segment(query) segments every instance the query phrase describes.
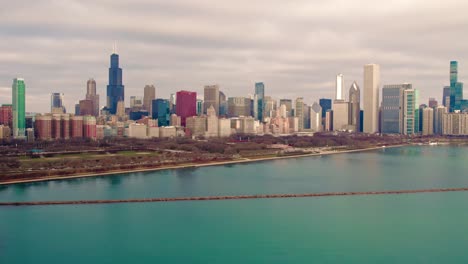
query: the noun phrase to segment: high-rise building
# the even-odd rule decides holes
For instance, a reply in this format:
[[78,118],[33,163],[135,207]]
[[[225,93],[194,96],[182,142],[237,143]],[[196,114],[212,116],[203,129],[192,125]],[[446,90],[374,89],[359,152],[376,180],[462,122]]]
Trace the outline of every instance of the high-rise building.
[[314,132],[318,132],[322,131],[322,109],[318,103],[316,102],[314,102],[312,106],[310,108],[310,129],[314,131]]
[[251,101],[249,98],[243,97],[229,97],[228,100],[228,115],[229,117],[250,116],[251,112]]
[[92,115],[95,116],[99,116],[99,111],[100,105],[99,100],[99,96],[96,91],[96,81],[92,78],[90,78],[87,82],[87,90],[85,99],[87,100],[91,100],[92,102],[93,107],[93,111]]
[[0,106],[0,125],[4,125],[10,127],[11,129],[13,122],[13,114],[12,105],[10,104],[2,104],[4,105]]
[[265,87],[263,82],[257,82],[259,83],[255,83],[255,94],[257,97],[257,105],[258,109],[257,111],[257,115],[255,118],[261,121],[263,121],[264,113],[264,103],[265,91]]
[[298,119],[298,129],[299,131],[303,131],[304,129],[304,110],[303,112],[304,106],[304,102],[302,97],[300,97],[296,99],[295,104],[295,117],[299,118]]
[[335,98],[335,100],[345,100],[344,95],[344,79],[343,74],[339,73],[336,77]]
[[349,112],[348,110],[349,119],[348,123],[350,126],[351,130],[358,132],[360,131],[360,91],[359,87],[356,82],[355,83],[354,81],[349,90]]
[[130,96],[130,109],[134,110],[135,109],[141,110],[143,107],[143,98],[140,96]]
[[218,118],[216,115],[216,111],[212,104],[207,110],[206,125],[206,130],[205,137],[218,137]]
[[334,99],[332,108],[333,110],[333,130],[338,131],[344,130],[348,130],[349,126],[348,127],[349,121],[349,113],[348,113],[350,106],[349,108],[349,103],[344,100],[335,100]]
[[434,109],[434,133],[438,135],[442,135],[443,133],[443,117],[448,111],[447,112],[447,107],[441,106],[439,106]]
[[264,112],[263,116],[266,117],[270,117],[270,118],[275,116],[275,112],[277,107],[277,101],[275,100],[270,96],[264,96],[264,102],[263,100],[264,108]]
[[285,104],[287,117],[291,117],[292,115],[292,108],[293,110],[292,104],[292,100],[290,99],[280,99],[280,106]]
[[206,116],[192,116],[186,118],[186,127],[188,131],[187,132],[193,137],[197,137],[204,136],[206,131]]
[[174,94],[170,94],[170,98],[169,100],[170,104],[170,108],[171,114],[174,114],[176,111],[176,95]]
[[422,135],[433,135],[434,133],[433,129],[434,121],[434,109],[430,107],[427,107],[423,109],[423,122]]
[[279,110],[277,114],[277,116],[281,117],[282,118],[286,118],[288,117],[287,106],[285,104],[281,104],[279,108]]
[[437,107],[438,105],[438,101],[434,98],[429,98],[428,107],[433,108]]
[[456,61],[451,61],[450,64],[450,88],[451,92],[450,97],[450,112],[453,112],[458,110],[462,110],[463,90],[463,83],[459,82],[458,81],[458,62]]
[[329,99],[321,98],[323,99],[319,99],[319,103],[322,108],[322,118],[326,118],[325,117],[327,111],[332,109],[332,101],[333,100]]
[[50,114],[44,115],[39,114],[35,116],[35,127],[34,129],[36,138],[40,140],[48,140],[52,139],[52,117]]
[[87,115],[93,115],[94,111],[94,107],[93,102],[92,100],[80,100],[79,103],[79,107],[80,113],[78,114],[83,116]]
[[109,79],[109,83],[107,87],[107,107],[110,113],[114,115],[117,113],[117,105],[119,101],[124,101],[125,98],[124,93],[124,86],[122,80],[122,70],[119,66],[119,56],[116,52],[114,47],[114,51],[110,58]]
[[379,99],[380,77],[380,66],[376,64],[368,64],[364,66],[364,97],[363,95],[364,103],[364,111],[365,109],[364,118],[364,125],[363,132],[368,133],[377,133],[379,125],[378,126],[379,110]]
[[404,85],[384,85],[382,92],[381,120],[381,133],[388,134],[399,134],[403,132],[403,92],[405,88],[411,88]]
[[158,126],[160,127],[164,126],[168,126],[170,122],[170,111],[169,106],[170,104],[168,100],[162,99],[156,99],[152,101],[152,108],[153,110],[152,114],[152,118],[158,120]]
[[418,95],[418,91],[415,89],[407,89],[403,91],[403,134],[407,135],[418,134],[419,132],[419,122]]
[[226,95],[221,91],[219,93],[219,116],[225,116],[227,115],[227,111],[228,107]]
[[155,86],[153,85],[145,85],[144,90],[143,105],[143,109],[149,111],[147,112],[152,113],[152,102],[155,98],[156,93]]
[[443,89],[443,93],[442,102],[443,106],[448,107],[450,107],[450,101],[451,91],[451,87],[449,86],[444,86]]
[[51,96],[51,113],[65,113],[66,110],[65,109],[64,104],[63,106],[64,94],[62,93],[52,93]]
[[178,91],[176,94],[176,114],[181,117],[181,126],[185,126],[187,117],[196,116],[196,104],[197,96],[196,92],[184,91]]
[[16,78],[13,80],[12,91],[12,97],[13,127],[13,138],[25,139],[25,88],[26,88],[25,84],[24,79],[20,78]]
[[199,99],[197,99],[197,114],[198,116],[203,115],[203,106],[204,108],[203,100]]
[[219,115],[220,100],[220,96],[219,85],[207,85],[205,86],[204,87],[204,96],[203,113],[207,113],[207,109],[212,105],[216,111],[216,115]]

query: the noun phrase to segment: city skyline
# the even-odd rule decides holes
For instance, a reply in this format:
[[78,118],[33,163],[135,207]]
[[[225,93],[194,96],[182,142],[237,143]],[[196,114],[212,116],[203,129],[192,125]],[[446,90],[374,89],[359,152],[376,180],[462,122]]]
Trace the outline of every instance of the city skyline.
[[[338,73],[344,73],[346,90],[354,80],[362,88],[362,64],[373,63],[381,65],[381,84],[411,83],[421,91],[421,102],[426,102],[430,96],[440,100],[441,88],[449,85],[446,66],[449,60],[459,60],[459,81],[467,80],[468,62],[462,26],[453,27],[453,23],[463,25],[468,23],[463,6],[468,4],[452,1],[444,2],[444,9],[450,16],[440,16],[440,1],[425,2],[423,8],[416,2],[385,4],[381,5],[365,3],[358,5],[346,3],[337,10],[334,2],[317,5],[301,1],[294,5],[270,3],[271,8],[263,9],[264,3],[258,1],[251,3],[226,3],[226,9],[212,9],[208,3],[160,3],[119,1],[119,8],[107,4],[82,1],[67,4],[47,2],[33,3],[25,10],[16,3],[6,3],[0,19],[5,30],[0,34],[5,41],[0,47],[0,103],[11,102],[10,81],[17,76],[24,78],[28,84],[27,112],[46,112],[49,107],[49,94],[55,92],[65,93],[65,105],[69,110],[81,98],[88,78],[93,77],[96,81],[101,106],[105,105],[108,59],[114,39],[118,42],[124,76],[127,103],[130,95],[142,96],[145,84],[155,84],[159,98],[168,98],[170,93],[180,90],[190,90],[202,94],[204,85],[216,83],[229,96],[241,96],[252,91],[251,84],[261,81],[265,83],[267,94],[273,95],[276,99],[303,97],[306,103],[311,104],[321,98],[333,98],[334,78]],[[416,22],[386,23],[394,16],[411,16]],[[100,17],[91,28],[85,23],[87,16]],[[355,14],[342,19],[345,13]],[[180,23],[173,25],[174,19],[179,19]],[[84,19],[71,19],[67,17],[81,17]],[[33,30],[39,25],[42,31]],[[405,43],[396,40],[404,37]],[[376,26],[368,26],[372,20]],[[458,39],[453,44],[449,39]],[[58,15],[46,16],[51,12]]]

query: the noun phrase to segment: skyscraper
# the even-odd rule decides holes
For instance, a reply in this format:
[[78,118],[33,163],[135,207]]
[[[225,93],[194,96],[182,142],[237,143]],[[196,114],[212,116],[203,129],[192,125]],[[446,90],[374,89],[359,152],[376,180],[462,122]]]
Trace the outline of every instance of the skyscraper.
[[263,82],[257,82],[259,83],[255,83],[255,94],[257,97],[257,103],[258,101],[257,108],[258,106],[257,115],[259,116],[253,117],[261,121],[263,121],[264,111],[264,101],[265,91],[265,87]]
[[379,106],[379,98],[380,76],[380,66],[376,64],[368,64],[364,66],[364,98],[364,125],[363,132],[368,133],[374,133],[378,132]]
[[227,115],[227,109],[228,107],[226,95],[221,91],[219,93],[219,116],[223,116]]
[[423,116],[422,135],[433,135],[434,133],[433,124],[434,126],[434,109],[430,107],[427,107],[423,109]]
[[145,85],[144,89],[143,108],[143,109],[149,111],[147,112],[152,113],[152,102],[155,98],[156,91],[155,90],[155,86],[153,85]]
[[13,121],[13,137],[16,138],[21,138],[19,139],[25,138],[25,84],[24,79],[20,78],[14,78],[12,86],[12,99]]
[[418,90],[410,88],[412,89],[407,89],[403,91],[403,134],[410,135],[419,133],[419,123],[418,94]]
[[463,83],[459,82],[458,81],[458,62],[456,61],[451,61],[450,64],[450,112],[453,112],[457,110],[462,110],[463,90]]
[[405,87],[401,85],[384,85],[382,90],[381,123],[381,133],[388,134],[399,134],[403,132],[403,92]]
[[153,110],[152,114],[152,118],[158,120],[158,126],[160,127],[169,125],[170,117],[170,111],[169,107],[170,105],[168,100],[162,99],[154,99],[156,100],[152,100],[152,110]]
[[335,100],[344,100],[344,79],[343,74],[339,73],[336,77],[335,97]]
[[428,106],[431,108],[435,108],[438,104],[437,100],[434,98],[429,98]]
[[295,117],[299,118],[298,119],[298,129],[299,131],[303,131],[304,129],[304,110],[303,112],[304,106],[304,102],[302,97],[300,97],[296,99],[295,104]]
[[310,108],[310,127],[314,132],[318,132],[322,131],[322,109],[318,103],[316,102],[314,102],[312,106]]
[[65,108],[63,105],[64,94],[62,93],[52,93],[51,96],[51,113],[65,113]]
[[197,96],[196,92],[184,91],[178,91],[176,94],[176,114],[181,117],[181,126],[185,126],[187,117],[196,116],[197,100]]
[[322,108],[322,118],[325,118],[326,112],[332,108],[332,101],[331,99],[321,98],[323,99],[319,99],[319,103]]
[[293,116],[292,115],[292,108],[293,110],[292,104],[292,100],[290,99],[280,99],[280,106],[285,104],[286,110],[287,117]]
[[113,53],[110,57],[109,80],[109,84],[107,87],[107,107],[109,110],[110,114],[116,114],[117,110],[117,105],[119,101],[124,102],[124,86],[122,82],[122,70],[119,66],[119,56],[114,49]]
[[212,105],[216,111],[216,115],[219,115],[219,111],[220,101],[219,102],[220,97],[219,86],[217,85],[208,85],[204,86],[204,96],[203,113],[207,114],[207,109]]
[[348,113],[349,117],[349,124],[353,129],[354,127],[354,131],[359,132],[360,130],[360,91],[359,87],[356,82],[353,82],[353,83],[350,88],[349,93],[349,109]]
[[99,109],[100,105],[99,100],[99,96],[96,91],[96,81],[92,78],[91,78],[87,81],[87,85],[86,100],[88,100],[92,101],[93,112],[92,115],[95,116],[99,116]]

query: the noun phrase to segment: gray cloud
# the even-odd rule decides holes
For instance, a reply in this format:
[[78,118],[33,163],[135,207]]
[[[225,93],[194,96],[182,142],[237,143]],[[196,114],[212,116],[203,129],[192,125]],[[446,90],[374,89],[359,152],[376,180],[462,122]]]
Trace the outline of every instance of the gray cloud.
[[142,95],[144,84],[153,83],[157,88],[157,96],[167,97],[181,88],[201,92],[204,84],[218,83],[229,97],[252,94],[254,82],[265,81],[267,94],[277,98],[294,98],[302,96],[309,104],[322,97],[333,97],[334,75],[341,73],[345,74],[346,87],[356,80],[362,88],[363,65],[367,63],[381,64],[382,84],[409,82],[421,91],[421,101],[426,101],[429,96],[440,100],[443,85],[448,83],[449,60],[460,60],[460,81],[468,77],[467,34],[468,19],[466,13],[468,3],[457,1],[393,1],[385,3],[378,1],[267,1],[261,0],[215,1],[201,0],[197,1],[111,0],[38,0],[34,1],[6,1],[0,11],[0,103],[8,103],[11,97],[9,87],[14,77],[21,76],[26,80],[28,97],[27,110],[42,112],[49,110],[49,93],[64,92],[67,108],[71,109],[74,103],[84,97],[86,80],[90,77],[96,78],[102,104],[104,104],[110,53],[114,41],[118,42],[127,95]]

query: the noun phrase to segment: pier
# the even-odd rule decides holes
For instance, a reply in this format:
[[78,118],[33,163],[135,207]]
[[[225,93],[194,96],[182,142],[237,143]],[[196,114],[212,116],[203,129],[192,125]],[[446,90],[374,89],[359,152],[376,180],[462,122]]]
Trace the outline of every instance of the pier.
[[290,198],[322,197],[337,196],[354,196],[377,195],[387,195],[408,194],[427,193],[450,192],[457,192],[468,191],[468,187],[463,187],[461,188],[444,188],[430,189],[408,190],[373,191],[357,192],[334,192],[314,193],[292,194],[274,194],[252,195],[220,196],[181,197],[151,198],[129,199],[107,200],[87,200],[53,201],[41,201],[19,202],[0,202],[0,206],[35,206],[58,205],[74,205],[97,204],[135,203],[162,202],[202,201],[225,200],[259,199]]

